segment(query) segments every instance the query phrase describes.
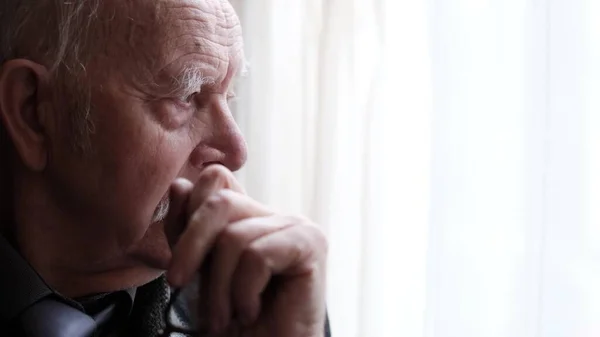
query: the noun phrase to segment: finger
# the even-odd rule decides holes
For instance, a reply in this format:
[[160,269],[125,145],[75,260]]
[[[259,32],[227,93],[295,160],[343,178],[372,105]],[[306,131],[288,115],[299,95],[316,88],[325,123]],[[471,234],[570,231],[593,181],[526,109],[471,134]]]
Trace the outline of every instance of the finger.
[[232,281],[231,295],[232,297],[232,304],[238,318],[243,325],[248,326],[255,322],[259,316],[261,309],[261,296],[270,280],[272,276],[272,271],[270,267],[264,260],[260,252],[251,249],[245,251],[240,259]]
[[230,325],[232,316],[231,303],[231,288],[232,278],[241,256],[245,248],[252,242],[264,236],[285,228],[294,224],[286,217],[257,217],[239,221],[228,226],[219,235],[215,247],[212,251],[213,258],[211,258],[209,302],[210,312],[213,331],[220,331]]
[[179,286],[187,284],[200,267],[208,252],[213,246],[217,236],[229,223],[238,221],[245,218],[271,215],[272,211],[249,197],[230,190],[225,189],[211,195],[191,217],[185,230],[174,249],[170,267],[167,276],[172,285]]
[[217,196],[208,200],[195,212],[173,250],[171,264],[167,273],[167,279],[172,286],[181,287],[189,283],[193,274],[200,266],[204,260],[209,248],[212,244],[215,235],[227,222],[227,214],[228,210],[224,207],[217,207],[216,204],[222,201]]
[[171,246],[174,246],[179,236],[183,231],[185,227],[186,219],[185,209],[191,192],[192,192],[194,186],[189,180],[182,178],[178,178],[171,185],[169,193],[170,200],[169,207],[169,211],[165,220],[165,233]]
[[211,326],[210,324],[210,320],[209,293],[210,289],[209,288],[210,279],[209,270],[211,262],[209,257],[206,262],[202,267],[199,273],[199,279],[198,290],[199,300],[197,304],[198,316],[194,316],[198,318],[198,325],[199,331],[204,332],[208,332]]
[[229,189],[245,195],[245,191],[236,179],[232,172],[222,165],[214,164],[205,168],[201,173],[196,183],[193,191],[190,197],[188,205],[188,215],[190,216],[196,209],[200,207],[209,196],[221,189]]
[[241,322],[249,324],[255,321],[261,312],[261,297],[275,274],[284,277],[283,284],[288,280],[296,278],[300,280],[298,284],[291,287],[293,293],[289,298],[298,298],[298,303],[288,302],[289,307],[296,307],[307,306],[303,301],[319,302],[324,295],[322,291],[314,291],[315,283],[319,283],[322,288],[324,284],[324,258],[327,247],[325,237],[315,226],[294,225],[260,238],[250,244],[241,257],[236,270],[232,279],[232,293],[234,310],[239,313]]

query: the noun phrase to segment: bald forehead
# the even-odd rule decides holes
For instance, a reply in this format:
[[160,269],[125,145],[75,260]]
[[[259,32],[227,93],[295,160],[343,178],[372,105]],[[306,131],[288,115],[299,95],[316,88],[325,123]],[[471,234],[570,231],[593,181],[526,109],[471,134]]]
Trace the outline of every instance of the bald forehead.
[[136,0],[130,1],[110,0],[104,3],[103,14],[106,25],[105,29],[110,37],[106,48],[110,54],[117,56],[128,56],[135,63],[126,69],[143,67],[145,75],[159,76],[164,72],[172,73],[174,67],[181,67],[183,63],[205,70],[208,76],[222,81],[243,62],[243,46],[241,26],[234,9],[228,1],[220,0]]
[[174,57],[193,52],[208,53],[215,57],[226,59],[230,53],[241,47],[241,28],[240,23],[231,5],[226,1],[215,0],[203,1],[179,0],[177,1],[164,1],[159,14],[167,28],[165,34],[170,42]]

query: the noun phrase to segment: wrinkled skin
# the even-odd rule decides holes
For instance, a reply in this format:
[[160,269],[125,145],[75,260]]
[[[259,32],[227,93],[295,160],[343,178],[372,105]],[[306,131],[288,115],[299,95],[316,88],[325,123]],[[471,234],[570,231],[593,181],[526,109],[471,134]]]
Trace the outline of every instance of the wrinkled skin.
[[[324,274],[326,242],[322,233],[308,219],[280,215],[245,195],[231,173],[242,166],[246,157],[245,144],[227,104],[233,80],[242,67],[243,57],[240,22],[228,2],[219,0],[127,1],[105,1],[98,14],[101,19],[92,35],[99,42],[90,47],[94,54],[76,80],[90,86],[93,129],[90,139],[90,152],[83,154],[73,150],[67,121],[72,87],[53,82],[42,60],[13,60],[5,63],[0,72],[0,114],[16,150],[14,170],[15,238],[21,252],[49,284],[64,294],[73,297],[143,285],[168,270],[169,281],[176,286],[186,285],[199,270],[205,270],[211,295],[207,310],[212,330],[221,332],[243,326],[246,333],[253,336],[321,336],[324,317]],[[176,80],[188,67],[199,69],[209,81],[192,92],[182,89]],[[171,208],[165,220],[162,215],[169,196]],[[207,254],[215,261],[209,271],[205,269]],[[264,299],[261,295],[264,291],[274,295]],[[240,318],[234,325],[233,316]]]

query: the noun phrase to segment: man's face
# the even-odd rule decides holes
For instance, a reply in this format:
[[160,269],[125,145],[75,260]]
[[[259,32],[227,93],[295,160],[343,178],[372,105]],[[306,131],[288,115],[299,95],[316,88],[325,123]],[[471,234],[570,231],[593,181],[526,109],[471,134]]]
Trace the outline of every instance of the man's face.
[[227,106],[233,80],[243,65],[241,29],[238,19],[227,0],[175,0],[169,1],[137,0],[132,2],[111,1],[105,5],[104,14],[115,16],[102,24],[107,25],[102,33],[107,40],[88,66],[85,79],[91,86],[91,116],[93,127],[90,153],[81,155],[60,144],[53,147],[48,176],[61,209],[81,220],[76,227],[69,229],[90,248],[80,254],[93,261],[90,268],[126,268],[137,265],[166,269],[170,256],[161,221],[165,214],[169,187],[176,177],[184,177],[192,181],[207,164],[219,162],[233,170],[240,169],[246,158],[245,144]]

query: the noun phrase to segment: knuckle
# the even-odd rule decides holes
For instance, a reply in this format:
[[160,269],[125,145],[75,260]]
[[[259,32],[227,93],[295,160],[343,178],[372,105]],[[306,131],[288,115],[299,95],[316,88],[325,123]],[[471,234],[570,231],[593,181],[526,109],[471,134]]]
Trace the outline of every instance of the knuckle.
[[216,165],[211,165],[206,167],[202,172],[202,177],[213,178],[213,179],[221,177],[227,177],[229,174],[229,170],[225,167],[224,166],[215,164]]
[[229,249],[238,247],[238,248],[242,246],[244,242],[242,235],[235,229],[230,226],[224,229],[217,240],[216,245],[219,249]]
[[327,255],[329,248],[329,244],[328,239],[323,229],[316,225],[313,225],[309,227],[310,229],[310,240],[322,255]]
[[196,184],[201,185],[205,185],[222,180],[222,174],[216,165],[214,166],[210,166],[205,169],[202,172],[198,178],[198,180]]
[[287,215],[285,217],[288,223],[292,224],[305,225],[311,225],[312,223],[308,218],[302,215]]
[[295,242],[297,250],[309,249],[320,255],[327,255],[329,248],[329,244],[327,236],[322,227],[318,225],[303,215],[284,215],[282,217],[284,222],[290,226],[294,226],[299,237],[299,240]]
[[324,255],[326,255],[329,249],[329,243],[326,235],[323,229],[319,226],[307,218],[303,216],[292,216],[293,223],[300,225],[304,234],[303,236],[305,241],[316,250]]
[[317,228],[316,241],[324,255],[327,255],[329,251],[329,241],[325,233],[321,228]]
[[217,182],[219,185],[224,186],[230,185],[234,178],[233,173],[228,169],[224,166],[215,164],[216,165],[211,165],[205,168],[200,175],[199,180],[204,183],[213,182]]
[[205,206],[208,210],[217,211],[225,211],[231,208],[233,204],[232,196],[230,192],[227,190],[222,189],[212,194],[207,198],[205,202]]
[[264,269],[269,267],[270,265],[267,260],[261,252],[260,248],[255,244],[251,244],[244,249],[242,256],[243,261],[249,266],[251,266],[254,268]]

